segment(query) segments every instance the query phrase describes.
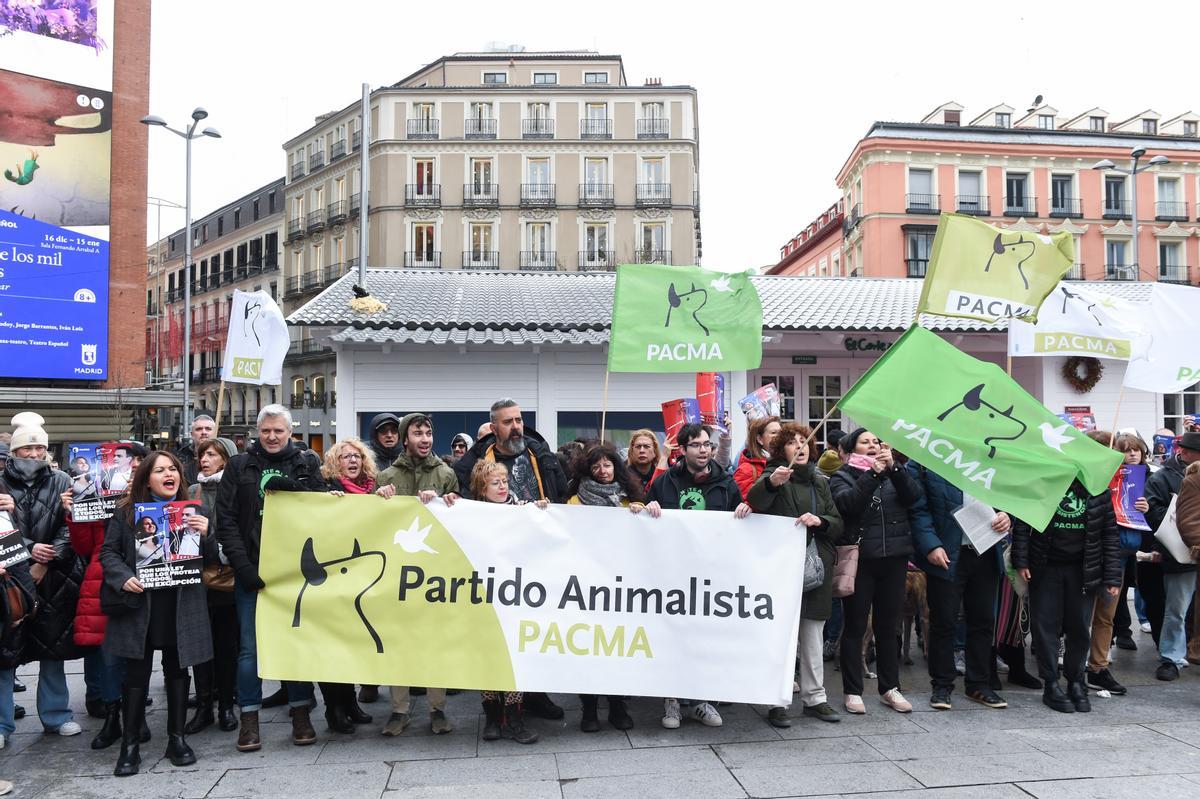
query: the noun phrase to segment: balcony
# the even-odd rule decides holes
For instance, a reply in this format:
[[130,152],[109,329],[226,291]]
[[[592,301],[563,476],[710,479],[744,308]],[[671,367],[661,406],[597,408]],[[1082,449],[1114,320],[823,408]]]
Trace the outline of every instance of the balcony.
[[614,186],[610,183],[587,183],[578,185],[579,207],[614,207]]
[[184,292],[182,288],[170,289],[166,294],[166,303],[169,304],[182,301]]
[[1024,195],[1022,196],[1005,196],[1004,201],[1004,216],[1009,217],[1037,217],[1037,212],[1036,197]]
[[317,232],[325,229],[326,225],[326,211],[323,207],[309,213],[307,217],[306,228],[309,233]]
[[299,217],[288,221],[287,241],[290,242],[303,238],[305,234],[305,220]]
[[309,407],[323,410],[328,408],[328,396],[327,392],[311,392],[308,401]]
[[667,183],[638,183],[636,187],[635,204],[641,207],[663,207],[671,205],[671,185]]
[[670,132],[670,120],[666,118],[639,118],[636,123],[636,136],[640,139],[664,139],[669,138]]
[[553,119],[539,118],[522,119],[522,138],[527,139],[553,139],[555,134],[555,123]]
[[1080,263],[1076,263],[1071,267],[1063,277],[1064,280],[1080,281],[1085,279],[1084,276],[1084,265]]
[[1155,219],[1159,221],[1188,221],[1187,202],[1159,201],[1155,205]]
[[849,212],[845,217],[844,222],[844,231],[848,232],[856,227],[862,219],[862,214],[861,203],[855,203],[851,208]]
[[497,183],[471,183],[463,185],[463,207],[493,207],[498,205],[499,187]]
[[1162,282],[1188,284],[1188,267],[1185,265],[1173,264],[1159,264],[1158,280]]
[[441,269],[441,251],[423,250],[425,251],[413,251],[405,252],[404,257],[404,267],[416,269]]
[[1135,281],[1137,278],[1137,271],[1133,265],[1125,264],[1118,264],[1106,263],[1104,279],[1108,281]]
[[418,118],[407,120],[406,124],[407,130],[407,138],[418,140],[435,140],[439,138],[440,132],[440,120],[433,118]]
[[475,250],[473,251],[463,251],[461,265],[463,269],[480,270],[499,270],[499,251],[489,251]]
[[332,144],[330,151],[330,163],[346,155],[347,151],[347,144],[345,139],[340,139]]
[[936,215],[940,214],[940,196],[935,194],[911,193],[906,195],[906,213],[911,214],[927,214]]
[[362,141],[362,136],[361,131],[355,131],[352,135],[352,149],[356,150],[360,149]]
[[305,176],[305,164],[302,162],[297,162],[292,165],[290,172],[290,176],[293,181]]
[[907,277],[912,278],[925,278],[928,264],[928,259],[916,259],[910,258],[906,259],[907,269]]
[[[440,193],[441,185],[437,184],[425,183],[427,184],[407,184],[405,190],[405,204],[409,206],[422,207],[439,207],[441,203]],[[352,199],[352,205],[357,197],[356,194]]]
[[481,118],[469,117],[464,120],[464,137],[470,139],[492,139],[496,138],[496,119],[492,118]]
[[557,252],[548,250],[536,250],[534,251],[519,251],[519,269],[525,271],[558,271]]
[[[292,394],[289,400],[289,407],[292,409],[300,409],[305,407],[304,395]],[[299,342],[295,342],[289,349],[289,354],[290,356],[295,349],[295,354],[299,354]]]
[[1131,219],[1131,206],[1128,201],[1111,199],[1106,198],[1102,210],[1102,218],[1107,219]]
[[324,166],[325,164],[325,159],[324,152],[320,151],[315,153],[308,158],[308,170],[310,173]]
[[1052,198],[1048,215],[1052,218],[1081,218],[1083,216],[1080,199],[1065,197],[1056,198]]
[[612,120],[606,118],[598,119],[590,118],[580,119],[580,138],[585,139],[612,139]]
[[352,216],[357,215],[361,209],[361,196],[358,192],[351,195],[349,202],[349,214]]
[[612,251],[599,250],[595,251],[578,251],[578,271],[614,271],[616,266],[615,255]]
[[324,267],[321,272],[321,280],[320,287],[323,288],[332,284],[348,272],[348,268],[347,264],[341,263],[336,263]]
[[203,384],[220,382],[221,378],[221,367],[205,367],[199,371],[197,382]]
[[330,202],[326,209],[327,222],[332,225],[344,222],[347,216],[347,203],[343,200]]
[[658,250],[642,248],[643,249],[635,249],[633,255],[635,262],[641,264],[672,264],[672,252],[669,250]]
[[956,198],[956,206],[958,213],[963,214],[982,216],[989,216],[989,198],[984,195],[958,195]]
[[554,207],[556,203],[555,185],[546,183],[521,183],[520,206],[525,207]]

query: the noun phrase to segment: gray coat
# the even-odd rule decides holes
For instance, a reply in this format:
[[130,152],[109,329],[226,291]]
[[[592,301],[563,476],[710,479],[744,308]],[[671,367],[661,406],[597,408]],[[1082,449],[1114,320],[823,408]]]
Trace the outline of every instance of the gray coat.
[[[128,603],[129,612],[109,616],[103,646],[105,651],[117,657],[140,659],[144,657],[150,619],[150,606],[155,594],[165,591],[177,591],[176,636],[180,666],[187,667],[207,662],[213,658],[211,631],[205,587],[201,584],[151,590],[136,595],[122,590],[128,578],[135,576],[136,550],[135,533],[128,520],[125,508],[119,508],[109,521],[99,555],[103,569],[104,592],[112,596],[114,592]],[[215,559],[215,540],[210,526],[209,534],[202,539],[205,563]]]

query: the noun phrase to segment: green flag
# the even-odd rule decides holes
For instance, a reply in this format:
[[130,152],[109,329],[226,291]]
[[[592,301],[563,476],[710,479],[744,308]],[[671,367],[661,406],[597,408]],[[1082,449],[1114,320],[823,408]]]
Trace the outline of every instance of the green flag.
[[1036,322],[1037,309],[1074,263],[1074,240],[1071,233],[1064,231],[1050,235],[1006,230],[995,227],[970,216],[943,213],[938,226],[917,312],[993,321],[1005,318],[1021,318],[1031,323]]
[[630,264],[621,266],[617,273],[612,316],[608,369],[619,372],[683,372],[744,370],[759,368],[762,355],[762,306],[747,273],[725,273],[684,266]]
[[840,401],[845,413],[916,462],[933,471],[978,500],[1015,515],[1038,529],[1045,529],[1071,482],[1077,477],[1089,492],[1096,495],[1107,488],[1124,455],[1094,442],[1047,409],[995,365],[971,357],[922,327],[912,326]]

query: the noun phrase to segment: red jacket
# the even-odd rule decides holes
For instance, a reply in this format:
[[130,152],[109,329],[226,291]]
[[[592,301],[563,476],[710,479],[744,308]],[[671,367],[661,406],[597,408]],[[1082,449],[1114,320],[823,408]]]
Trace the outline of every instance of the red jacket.
[[765,470],[767,459],[751,456],[748,450],[744,450],[733,475],[733,479],[744,497],[748,496],[749,490],[762,475]]
[[88,561],[77,605],[74,630],[74,643],[79,646],[100,646],[103,642],[106,630],[107,618],[101,609],[99,595],[103,572],[99,557],[99,550],[104,538],[106,525],[105,521],[79,522],[67,520],[72,547],[80,556]]

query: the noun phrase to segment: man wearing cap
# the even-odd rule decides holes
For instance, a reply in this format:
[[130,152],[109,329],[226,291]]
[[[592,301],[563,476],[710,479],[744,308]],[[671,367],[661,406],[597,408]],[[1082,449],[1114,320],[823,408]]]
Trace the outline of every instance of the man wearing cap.
[[388,412],[378,414],[372,418],[370,425],[370,437],[369,446],[375,457],[376,469],[381,472],[391,466],[404,450],[399,431],[400,419],[396,414]]
[[[1161,660],[1155,674],[1159,680],[1170,681],[1179,678],[1179,668],[1187,663],[1186,656],[1187,643],[1185,617],[1196,586],[1196,568],[1194,564],[1181,564],[1172,557],[1164,546],[1147,533],[1143,535],[1143,550],[1149,549],[1156,555],[1161,568],[1164,587],[1164,598],[1161,631],[1157,641]],[[1173,495],[1178,494],[1187,465],[1200,460],[1200,432],[1188,431],[1181,436],[1172,456],[1164,460],[1162,467],[1150,476],[1146,483],[1145,496],[1150,508],[1145,514],[1147,522],[1153,530],[1157,530],[1164,520]]]

